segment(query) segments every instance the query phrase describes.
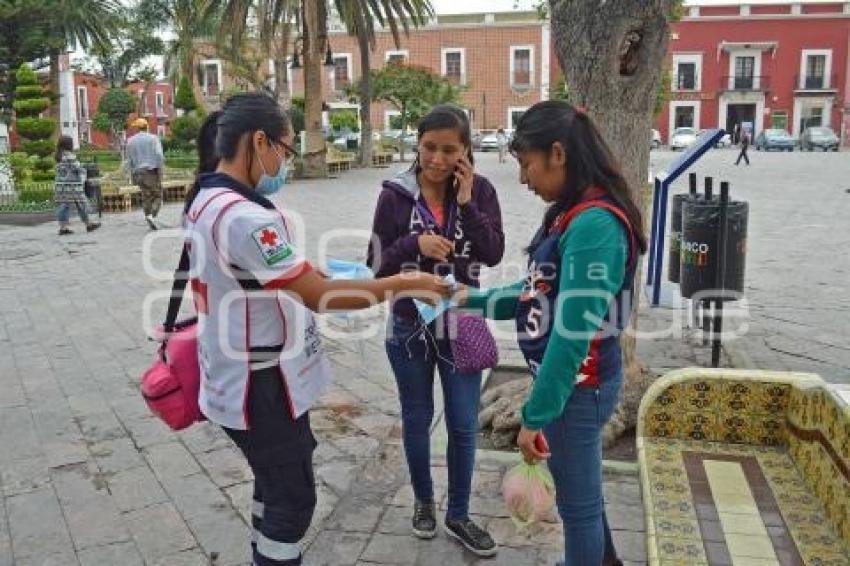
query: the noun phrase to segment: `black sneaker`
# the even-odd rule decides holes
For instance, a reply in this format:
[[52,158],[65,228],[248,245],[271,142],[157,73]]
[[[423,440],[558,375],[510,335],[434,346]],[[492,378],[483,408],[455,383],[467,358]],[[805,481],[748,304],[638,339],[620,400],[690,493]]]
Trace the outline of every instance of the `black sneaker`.
[[101,227],[101,223],[94,223],[89,224],[86,228],[87,232],[91,232]]
[[472,520],[468,519],[456,520],[446,519],[445,526],[447,534],[457,539],[469,550],[480,557],[491,557],[496,555],[497,551],[497,547],[491,536],[486,531],[475,524]]
[[436,537],[436,506],[434,502],[426,503],[415,500],[414,507],[414,512],[412,522],[412,530],[415,536],[422,539],[430,539]]

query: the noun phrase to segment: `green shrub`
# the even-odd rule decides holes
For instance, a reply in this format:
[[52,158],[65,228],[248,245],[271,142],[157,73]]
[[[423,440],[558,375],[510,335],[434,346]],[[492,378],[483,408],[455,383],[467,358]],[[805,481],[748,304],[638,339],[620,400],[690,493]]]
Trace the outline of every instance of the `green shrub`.
[[192,148],[199,133],[202,120],[196,113],[190,113],[174,119],[171,125],[172,137],[175,140]]
[[39,171],[55,171],[56,162],[54,156],[48,156],[40,158],[35,168]]
[[16,127],[18,132],[22,137],[30,139],[42,139],[50,137],[53,133],[56,127],[55,121],[49,119],[39,118],[19,118],[16,123]]
[[346,110],[347,111],[339,111],[331,113],[329,119],[332,129],[337,130],[348,129],[354,132],[359,132],[359,124],[357,115],[355,112]]
[[53,202],[54,198],[54,192],[52,189],[48,190],[44,189],[37,189],[27,190],[26,189],[18,191],[18,202],[25,203],[34,203]]
[[50,103],[49,98],[43,97],[45,98],[19,99],[14,101],[13,106],[15,111],[19,117],[34,117],[38,115],[49,107]]
[[39,182],[44,181],[51,181],[55,180],[55,171],[37,171],[32,173],[32,177],[33,181]]
[[195,169],[198,164],[198,158],[180,157],[181,158],[173,157],[165,159],[165,166],[176,169]]
[[25,141],[22,145],[23,150],[28,154],[43,157],[53,154],[55,150],[55,143],[48,139],[46,140],[39,140]]
[[297,134],[305,130],[305,116],[303,108],[293,104],[289,110],[289,114],[293,129],[294,133]]
[[106,161],[114,161],[121,162],[121,156],[119,152],[111,150],[93,149],[87,149],[82,151],[78,152],[77,156],[82,161],[97,161],[98,163]]
[[43,96],[43,88],[39,85],[24,85],[18,86],[15,90],[16,96],[22,99],[28,99],[39,98]]
[[188,78],[188,77],[183,76],[179,82],[175,93],[174,104],[175,108],[180,109],[186,112],[191,112],[199,107],[195,98],[193,90]]
[[52,211],[55,205],[52,200],[51,201],[35,202],[19,202],[0,205],[0,213],[33,213],[48,212]]

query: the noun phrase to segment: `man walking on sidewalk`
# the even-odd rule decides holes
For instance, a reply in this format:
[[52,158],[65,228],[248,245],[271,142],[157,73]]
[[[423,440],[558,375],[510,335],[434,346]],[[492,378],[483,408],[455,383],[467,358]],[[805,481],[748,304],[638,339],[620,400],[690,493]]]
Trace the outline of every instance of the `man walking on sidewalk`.
[[741,150],[739,155],[735,163],[736,167],[740,162],[743,158],[749,167],[750,163],[747,153],[750,142],[750,135],[748,131],[742,130],[740,134],[740,140]]
[[133,182],[140,187],[145,219],[152,230],[157,230],[155,219],[160,209],[162,200],[162,190],[161,183],[164,166],[164,159],[162,146],[158,137],[148,132],[148,122],[141,117],[132,122],[131,126],[139,130],[127,143],[126,149],[127,159]]

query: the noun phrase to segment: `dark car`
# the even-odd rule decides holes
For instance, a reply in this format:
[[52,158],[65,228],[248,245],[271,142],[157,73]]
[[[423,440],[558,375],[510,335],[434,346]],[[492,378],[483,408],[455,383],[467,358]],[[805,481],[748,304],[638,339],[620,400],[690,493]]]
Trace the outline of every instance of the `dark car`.
[[758,134],[753,144],[756,150],[766,150],[793,151],[796,143],[793,137],[786,131],[782,129],[767,129]]
[[800,138],[800,148],[804,151],[811,151],[818,149],[825,151],[831,150],[838,151],[839,145],[839,140],[832,128],[819,126],[806,128],[803,132]]

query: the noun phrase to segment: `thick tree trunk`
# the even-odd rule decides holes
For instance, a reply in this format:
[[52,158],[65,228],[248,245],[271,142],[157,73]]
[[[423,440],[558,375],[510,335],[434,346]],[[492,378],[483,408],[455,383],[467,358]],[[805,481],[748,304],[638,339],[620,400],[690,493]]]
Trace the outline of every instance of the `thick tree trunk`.
[[[657,91],[667,50],[672,0],[619,0],[615,2],[550,0],[553,36],[560,65],[565,75],[573,103],[585,109],[595,122],[620,164],[635,200],[644,208],[643,191],[647,181],[650,148],[646,140],[651,128]],[[626,380],[624,400],[620,415],[623,427],[634,425],[637,406],[648,382],[647,373],[637,358],[634,333],[626,333],[621,340]],[[639,276],[632,306],[636,314],[642,282]],[[636,325],[636,315],[632,316],[632,325]]]
[[[550,0],[552,32],[560,65],[565,75],[572,103],[585,109],[595,122],[621,166],[634,198],[643,207],[643,190],[646,184],[649,161],[648,135],[651,129],[654,105],[667,47],[672,0],[618,0],[614,1],[570,0]],[[634,332],[626,332],[621,339],[625,378],[623,402],[604,432],[603,443],[608,446],[625,430],[634,426],[640,400],[651,378],[637,358]],[[493,443],[513,445],[520,422],[520,409],[527,393],[523,388],[513,388],[508,384],[490,392],[480,416],[480,422],[490,436]],[[634,328],[642,281],[638,270],[633,306],[632,324]]]
[[362,76],[359,87],[361,140],[360,145],[360,163],[362,167],[370,167],[372,163],[373,146],[371,116],[371,102],[370,46],[368,35],[365,29],[365,25],[362,21],[364,17],[363,12],[356,12],[362,24],[358,27],[358,44],[360,52],[361,70]]
[[306,151],[303,157],[304,176],[308,178],[318,178],[327,177],[326,148],[322,127],[322,107],[323,98],[322,85],[323,51],[326,41],[326,15],[325,0],[316,0],[304,3],[304,54]]

